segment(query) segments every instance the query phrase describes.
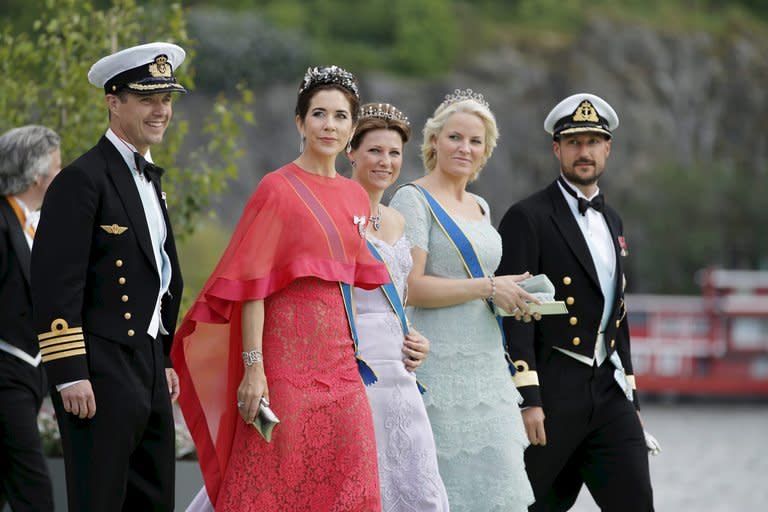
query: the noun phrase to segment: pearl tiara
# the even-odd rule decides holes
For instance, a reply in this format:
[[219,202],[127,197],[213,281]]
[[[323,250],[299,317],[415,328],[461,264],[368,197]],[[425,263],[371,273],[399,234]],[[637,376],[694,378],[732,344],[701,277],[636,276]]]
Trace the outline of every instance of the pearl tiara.
[[466,89],[464,90],[457,89],[451,94],[447,94],[444,100],[438,108],[441,109],[458,102],[469,100],[475,101],[486,108],[489,108],[489,105],[482,94],[474,92],[472,89]]
[[319,85],[330,84],[336,84],[341,86],[353,93],[359,100],[359,95],[357,81],[353,74],[335,65],[323,66],[309,67],[305,74],[299,90],[299,96],[306,90]]
[[403,122],[406,126],[410,126],[408,118],[398,109],[392,105],[387,103],[371,103],[364,105],[361,109],[360,118],[376,118],[399,121]]

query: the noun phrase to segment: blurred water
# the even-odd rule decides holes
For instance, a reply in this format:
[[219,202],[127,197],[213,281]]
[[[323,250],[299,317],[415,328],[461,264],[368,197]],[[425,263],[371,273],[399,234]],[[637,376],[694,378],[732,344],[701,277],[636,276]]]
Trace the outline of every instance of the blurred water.
[[[655,403],[643,405],[642,415],[645,428],[658,439],[662,446],[662,453],[649,459],[656,512],[768,512],[768,403],[753,404],[721,402],[717,403]],[[599,510],[585,487],[571,512],[593,512]]]

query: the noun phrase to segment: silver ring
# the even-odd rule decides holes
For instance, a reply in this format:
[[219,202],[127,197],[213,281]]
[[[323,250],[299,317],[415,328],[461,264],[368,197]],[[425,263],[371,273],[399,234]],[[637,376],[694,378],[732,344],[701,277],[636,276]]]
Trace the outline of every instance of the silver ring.
[[237,403],[238,408],[243,408],[245,406],[245,402],[241,400],[238,400]]

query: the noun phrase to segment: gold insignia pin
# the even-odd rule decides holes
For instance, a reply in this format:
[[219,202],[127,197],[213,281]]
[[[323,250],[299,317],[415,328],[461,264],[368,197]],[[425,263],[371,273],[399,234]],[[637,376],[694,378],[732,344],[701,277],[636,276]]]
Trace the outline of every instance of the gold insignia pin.
[[110,234],[119,235],[125,232],[129,228],[115,224],[110,225],[100,225],[101,229]]
[[153,63],[149,64],[149,68],[148,70],[151,76],[157,78],[172,78],[172,71],[171,66],[168,62],[168,59],[166,55],[158,55],[155,59]]
[[584,100],[577,108],[573,115],[572,120],[576,122],[591,122],[595,123],[599,122],[599,119],[595,109],[592,104],[588,100]]

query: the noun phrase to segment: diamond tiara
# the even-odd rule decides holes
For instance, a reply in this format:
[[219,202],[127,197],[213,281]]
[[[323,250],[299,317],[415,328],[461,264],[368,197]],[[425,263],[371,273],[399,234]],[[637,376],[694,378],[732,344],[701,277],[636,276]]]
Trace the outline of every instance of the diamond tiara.
[[334,65],[330,66],[323,66],[309,67],[306,72],[299,90],[299,95],[309,88],[320,85],[327,84],[337,84],[349,90],[359,99],[359,93],[356,79],[353,74],[337,66]]
[[441,109],[455,103],[468,100],[472,100],[489,109],[489,105],[481,93],[476,93],[471,89],[461,90],[456,88],[452,94],[447,94],[444,100],[438,108]]
[[360,118],[379,118],[389,120],[394,120],[403,122],[406,126],[410,126],[408,118],[398,109],[392,105],[387,103],[370,103],[365,105],[361,109]]

